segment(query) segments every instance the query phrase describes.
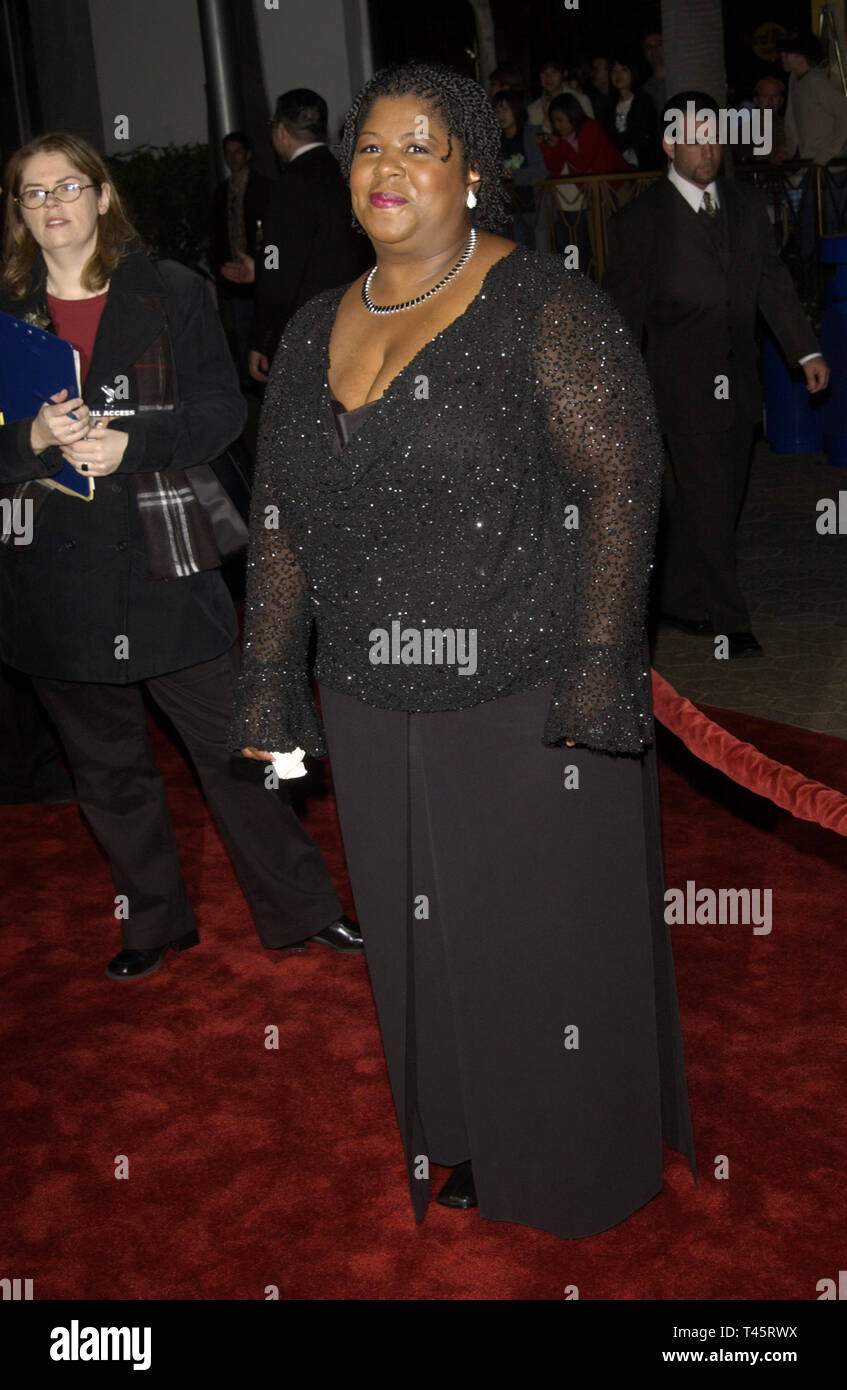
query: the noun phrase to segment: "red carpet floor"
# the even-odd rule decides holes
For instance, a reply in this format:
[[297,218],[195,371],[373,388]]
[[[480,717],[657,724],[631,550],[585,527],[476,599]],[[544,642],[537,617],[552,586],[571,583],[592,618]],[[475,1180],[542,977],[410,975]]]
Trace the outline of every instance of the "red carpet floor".
[[[102,970],[118,945],[110,878],[73,806],[0,808],[4,862],[2,954],[3,1151],[0,1275],[34,1278],[35,1299],[263,1299],[272,1284],[282,1299],[561,1299],[566,1285],[578,1284],[582,1300],[816,1299],[816,1283],[844,1264],[845,841],[781,813],[698,765],[669,737],[662,741],[667,886],[772,888],[774,921],[771,936],[754,935],[751,926],[680,926],[672,928],[701,1180],[696,1188],[683,1158],[667,1150],[664,1191],[622,1225],[595,1237],[573,1241],[432,1206],[422,1227],[414,1224],[365,964],[312,945],[301,957],[261,949],[227,859],[180,753],[157,734],[189,887],[201,924],[202,944],[137,984],[110,983]],[[810,775],[847,792],[847,742],[724,712],[714,714],[734,732]],[[350,906],[331,793],[309,801],[307,819]],[[264,1047],[269,1026],[279,1028],[279,1050]],[[120,1154],[128,1160],[129,1180],[114,1177]],[[721,1154],[728,1160],[728,1179],[714,1177]]]

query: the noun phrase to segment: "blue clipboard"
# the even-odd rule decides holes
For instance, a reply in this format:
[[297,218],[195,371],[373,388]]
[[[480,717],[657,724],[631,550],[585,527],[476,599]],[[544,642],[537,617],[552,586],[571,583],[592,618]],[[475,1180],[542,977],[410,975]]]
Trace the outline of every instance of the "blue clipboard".
[[[71,344],[56,336],[0,310],[0,425],[36,416],[44,400],[66,388],[70,399],[81,394],[77,371],[77,357]],[[83,500],[92,500],[94,493],[94,479],[82,477],[68,462],[64,461],[58,473],[40,481]]]

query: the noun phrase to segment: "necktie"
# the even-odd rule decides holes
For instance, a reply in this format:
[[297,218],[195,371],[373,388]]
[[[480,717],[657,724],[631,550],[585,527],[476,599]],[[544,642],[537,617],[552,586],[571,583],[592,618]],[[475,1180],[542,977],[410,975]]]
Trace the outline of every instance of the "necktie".
[[703,192],[703,201],[701,209],[711,218],[715,218],[717,214],[717,208],[711,194],[707,191]]

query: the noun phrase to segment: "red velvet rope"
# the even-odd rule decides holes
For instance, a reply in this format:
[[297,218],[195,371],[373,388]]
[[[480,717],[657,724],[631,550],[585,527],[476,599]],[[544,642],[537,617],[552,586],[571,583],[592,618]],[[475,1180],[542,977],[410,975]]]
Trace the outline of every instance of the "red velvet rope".
[[747,789],[772,801],[798,818],[815,822],[842,835],[847,835],[847,796],[767,757],[751,744],[740,741],[710,719],[683,697],[656,671],[652,670],[654,712],[657,719],[680,739],[692,753]]

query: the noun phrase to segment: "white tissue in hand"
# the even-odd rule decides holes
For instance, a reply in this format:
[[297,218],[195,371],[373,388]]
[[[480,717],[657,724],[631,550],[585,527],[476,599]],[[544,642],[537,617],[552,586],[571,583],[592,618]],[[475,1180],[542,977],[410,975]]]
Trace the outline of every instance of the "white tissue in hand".
[[278,777],[282,780],[286,780],[307,775],[303,762],[305,751],[297,747],[292,753],[273,752],[271,756],[272,765]]

